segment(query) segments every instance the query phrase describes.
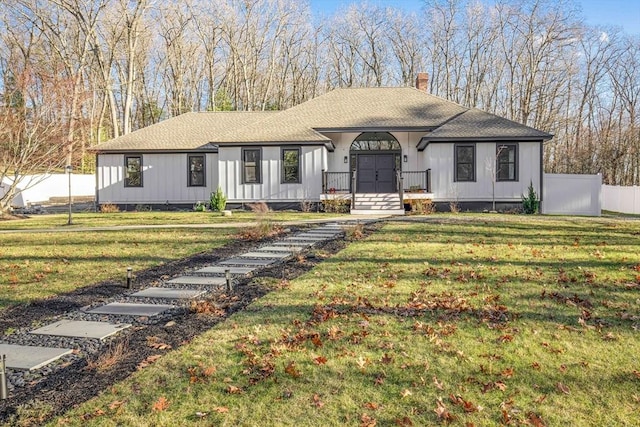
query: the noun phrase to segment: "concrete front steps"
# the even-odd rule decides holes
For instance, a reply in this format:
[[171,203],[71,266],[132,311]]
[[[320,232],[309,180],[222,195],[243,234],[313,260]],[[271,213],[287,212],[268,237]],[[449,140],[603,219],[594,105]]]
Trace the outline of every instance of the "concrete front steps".
[[349,212],[353,215],[374,215],[378,214],[399,215],[404,215],[405,213],[404,207],[400,201],[399,195],[396,193],[356,193],[355,198],[355,207]]

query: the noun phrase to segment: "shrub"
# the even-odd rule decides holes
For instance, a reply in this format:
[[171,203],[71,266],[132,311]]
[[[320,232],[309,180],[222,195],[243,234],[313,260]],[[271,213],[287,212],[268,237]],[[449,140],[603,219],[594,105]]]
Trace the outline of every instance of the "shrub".
[[120,212],[120,210],[118,206],[114,204],[101,204],[100,207],[100,212],[103,213],[115,213]]
[[202,212],[206,211],[206,205],[203,203],[199,201],[195,203],[193,207],[193,210],[197,212]]
[[328,199],[322,201],[322,208],[325,213],[347,213],[350,211],[351,203],[350,199]]
[[271,211],[267,204],[263,202],[258,202],[246,205],[256,214],[257,225],[251,227],[247,227],[242,230],[240,234],[240,238],[245,240],[256,241],[269,237],[273,237],[283,232],[282,227],[273,224],[268,215]]
[[210,200],[210,206],[213,211],[221,212],[225,210],[227,199],[219,185],[216,192],[211,193]]
[[522,196],[522,202],[523,212],[526,214],[534,214],[538,213],[539,206],[539,202],[537,193],[536,193],[532,183],[530,180],[530,184],[528,188],[528,193]]
[[411,199],[410,201],[411,213],[416,214],[422,215],[431,214],[435,212],[435,205],[432,200],[428,199]]
[[451,201],[449,204],[450,212],[456,214],[460,213],[460,209],[457,201]]

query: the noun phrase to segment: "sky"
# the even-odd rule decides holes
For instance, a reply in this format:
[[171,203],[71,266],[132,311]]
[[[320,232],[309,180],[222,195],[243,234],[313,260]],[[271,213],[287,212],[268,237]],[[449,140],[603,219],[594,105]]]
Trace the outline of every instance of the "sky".
[[[581,6],[586,23],[592,25],[614,25],[622,27],[624,31],[630,34],[640,35],[640,0],[575,0],[577,4]],[[347,5],[353,2],[358,2],[363,0],[309,0],[313,11],[318,13],[331,14],[341,6]],[[423,0],[367,0],[371,3],[386,6],[402,7],[407,10],[412,10],[419,11],[423,4]]]

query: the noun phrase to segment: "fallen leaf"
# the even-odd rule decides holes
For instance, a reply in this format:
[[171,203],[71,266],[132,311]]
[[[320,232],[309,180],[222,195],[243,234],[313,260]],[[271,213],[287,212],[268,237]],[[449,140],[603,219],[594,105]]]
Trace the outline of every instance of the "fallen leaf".
[[434,411],[440,420],[441,419],[447,421],[453,421],[455,418],[447,409],[443,402],[442,402],[441,398],[438,398],[436,402],[437,405]]
[[392,357],[385,353],[382,358],[381,361],[383,364],[389,364],[393,362],[393,357]]
[[322,365],[326,364],[327,360],[325,357],[321,356],[314,358],[314,363],[318,365]]
[[435,375],[433,378],[433,381],[437,389],[438,388],[439,390],[443,390],[443,382],[439,381]]
[[143,369],[149,366],[159,359],[162,355],[153,355],[149,356],[144,360],[138,364],[137,368],[138,370]]
[[406,389],[402,391],[401,394],[402,397],[405,398],[412,395],[412,392],[408,389]]
[[318,408],[320,408],[324,406],[324,402],[323,402],[318,394],[314,394],[312,398],[312,404]]
[[570,392],[569,388],[567,386],[560,382],[559,381],[556,385],[556,388],[563,393],[568,395]]
[[546,427],[546,425],[540,416],[532,412],[528,412],[528,421],[535,427]]
[[372,410],[376,410],[379,408],[379,404],[378,404],[374,402],[368,402],[364,404],[364,407]]
[[361,420],[360,427],[374,427],[377,425],[377,421],[373,418],[367,415],[368,414],[364,414],[361,416]]
[[401,427],[410,427],[414,425],[410,418],[406,416],[404,418],[398,419],[395,420],[395,424]]
[[163,411],[169,407],[170,403],[164,396],[160,396],[153,405],[152,408],[153,411]]
[[109,406],[109,409],[113,410],[118,408],[124,404],[125,402],[124,400],[120,401],[116,400],[117,401],[113,401]]
[[299,378],[301,375],[300,371],[296,368],[296,366],[295,361],[291,361],[285,368],[285,372],[294,378]]
[[[230,410],[226,407],[215,407],[213,410],[218,413],[228,413],[229,411]],[[206,413],[205,414],[206,416]]]
[[501,373],[501,376],[505,378],[510,378],[513,376],[514,372],[513,368],[506,368],[508,369],[504,369]]
[[241,393],[242,389],[236,386],[230,385],[227,388],[227,393],[232,394],[237,394]]

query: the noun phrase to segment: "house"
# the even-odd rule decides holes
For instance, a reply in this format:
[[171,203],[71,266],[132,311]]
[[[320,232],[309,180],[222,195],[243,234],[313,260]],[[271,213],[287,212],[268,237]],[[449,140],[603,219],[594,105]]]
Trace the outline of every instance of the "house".
[[97,145],[97,204],[191,206],[198,201],[205,201],[220,186],[232,207],[251,202],[263,201],[274,207],[300,207],[301,202],[317,202],[333,199],[345,199],[354,213],[384,210],[389,213],[404,213],[404,204],[414,199],[428,198],[437,204],[458,203],[463,210],[489,208],[494,200],[499,208],[519,204],[530,183],[542,195],[542,164],[543,142],[553,137],[549,134],[479,110],[464,107],[425,92],[427,75],[420,73],[415,88],[365,88],[337,89],[289,109],[277,112],[194,112],[184,114]]

